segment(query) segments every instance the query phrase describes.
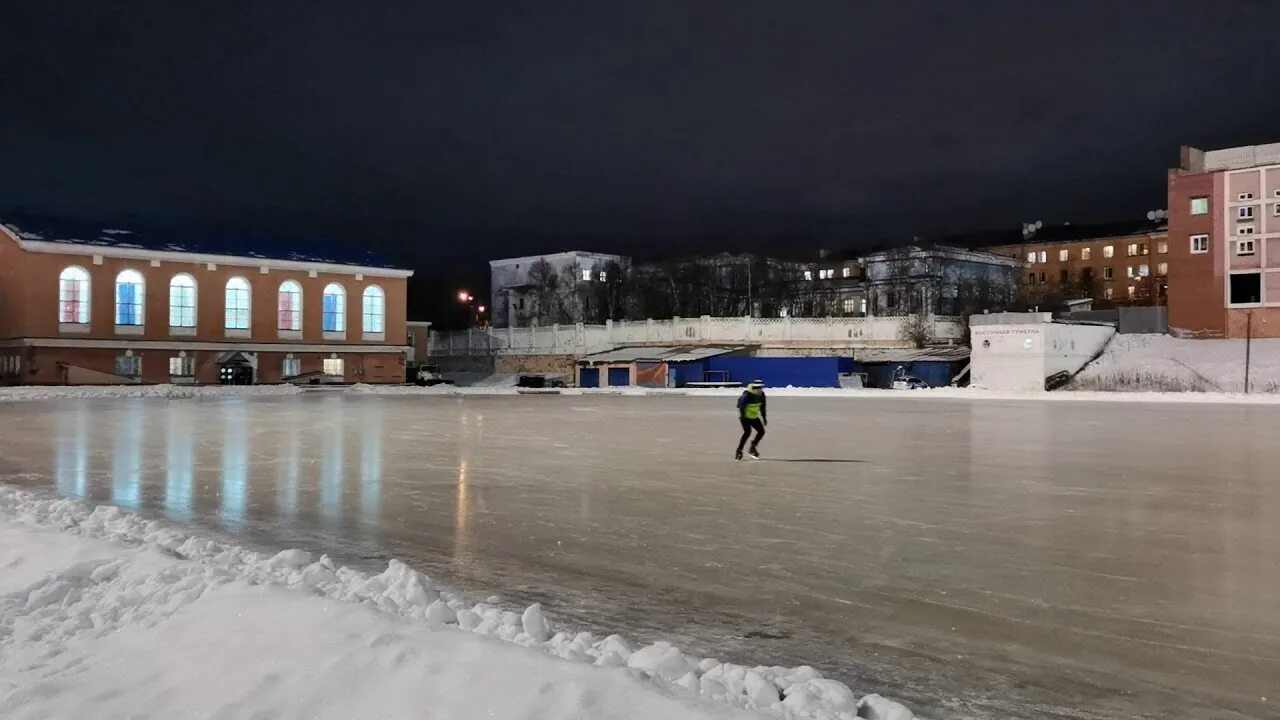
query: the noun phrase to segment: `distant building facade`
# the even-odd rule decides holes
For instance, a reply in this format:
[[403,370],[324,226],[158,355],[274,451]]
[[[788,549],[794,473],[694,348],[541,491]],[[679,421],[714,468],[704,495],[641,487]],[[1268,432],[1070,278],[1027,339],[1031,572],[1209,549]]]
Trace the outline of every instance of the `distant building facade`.
[[1169,326],[1172,333],[1196,337],[1280,337],[1280,143],[1208,151],[1187,147],[1182,148],[1180,166],[1168,172],[1169,232]]
[[962,315],[991,310],[1006,310],[1015,300],[1021,264],[1017,259],[998,254],[946,246],[917,244],[865,255],[860,261],[865,273],[865,290],[870,314],[881,316],[914,314]]
[[617,255],[577,251],[502,259],[490,261],[491,296],[490,315],[493,328],[526,327],[532,324],[544,325],[582,323],[601,321],[614,312],[623,276],[630,268],[630,258]]
[[90,224],[24,218],[0,221],[0,384],[33,384],[149,382],[160,383],[274,383],[308,377],[331,382],[403,382],[405,378],[405,320],[407,271],[391,267],[369,254],[333,246],[283,245],[100,228]]
[[980,245],[986,251],[1016,259],[1024,264],[1019,280],[1019,297],[1023,305],[1055,310],[1072,301],[1092,300],[1092,306],[1101,309],[1123,306],[1164,304],[1168,286],[1169,256],[1168,227],[1161,218],[1145,221],[1082,225],[1067,224],[1040,228],[1026,233],[1011,232],[968,237],[968,242]]

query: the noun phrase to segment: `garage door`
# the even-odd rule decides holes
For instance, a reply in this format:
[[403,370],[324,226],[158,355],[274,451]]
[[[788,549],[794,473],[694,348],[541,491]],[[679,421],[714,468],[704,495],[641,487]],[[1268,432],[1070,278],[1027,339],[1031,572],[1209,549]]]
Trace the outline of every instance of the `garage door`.
[[609,386],[630,386],[630,367],[612,367],[608,369],[608,382]]
[[598,388],[600,384],[599,368],[582,368],[580,371],[580,387],[585,388]]

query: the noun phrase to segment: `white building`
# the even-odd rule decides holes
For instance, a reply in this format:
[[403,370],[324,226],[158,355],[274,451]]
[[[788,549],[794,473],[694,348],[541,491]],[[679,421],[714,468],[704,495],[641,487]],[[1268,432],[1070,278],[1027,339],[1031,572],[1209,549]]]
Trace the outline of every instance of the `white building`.
[[593,301],[609,283],[621,281],[620,273],[631,265],[631,258],[619,255],[579,251],[570,251],[560,253],[491,260],[492,327],[523,327],[534,323],[541,324],[591,322],[590,312]]

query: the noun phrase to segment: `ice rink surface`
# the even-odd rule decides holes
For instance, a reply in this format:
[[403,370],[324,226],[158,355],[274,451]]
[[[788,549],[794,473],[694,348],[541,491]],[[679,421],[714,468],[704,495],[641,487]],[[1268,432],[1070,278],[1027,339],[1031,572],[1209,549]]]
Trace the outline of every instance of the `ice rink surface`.
[[83,400],[0,404],[0,480],[133,509],[270,548],[300,547],[375,566],[394,556],[464,590],[499,594],[512,603],[542,602],[562,624],[676,642],[692,652],[750,664],[811,664],[862,692],[881,692],[932,718],[1280,718],[1280,406],[773,397],[763,461],[732,462],[738,430],[732,399],[675,397],[393,396],[311,393],[302,396],[205,400]]

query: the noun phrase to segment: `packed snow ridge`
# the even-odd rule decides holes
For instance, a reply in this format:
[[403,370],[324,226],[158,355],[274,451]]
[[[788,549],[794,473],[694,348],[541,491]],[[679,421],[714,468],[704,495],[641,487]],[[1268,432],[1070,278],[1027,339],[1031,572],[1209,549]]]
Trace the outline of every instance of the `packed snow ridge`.
[[[0,486],[0,656],[0,704],[24,717],[107,712],[104,707],[148,709],[159,717],[182,710],[193,683],[220,703],[240,697],[227,717],[292,716],[349,717],[367,712],[347,706],[363,693],[376,704],[400,697],[410,709],[425,699],[404,693],[429,693],[431,702],[445,702],[458,717],[496,712],[505,717],[747,717],[748,711],[788,720],[913,720],[907,707],[873,694],[859,698],[846,686],[808,667],[749,667],[690,656],[664,641],[635,650],[623,637],[557,631],[536,604],[517,614],[486,602],[471,604],[395,559],[381,573],[367,574],[297,549],[270,555],[195,536],[107,505],[91,510],[79,503]],[[139,667],[103,669],[101,659],[136,655]],[[506,687],[503,693],[484,692],[485,675],[497,673]],[[139,696],[129,695],[127,676],[136,676]],[[334,704],[321,707],[304,699],[324,696]],[[471,700],[457,696],[467,688],[478,689]],[[101,656],[84,657],[97,642]],[[627,688],[639,678],[651,687]],[[78,542],[90,549],[65,549]]]
[[136,398],[186,399],[271,395],[290,395],[302,392],[300,388],[293,385],[213,386],[202,386],[163,384],[150,385],[27,386],[0,387],[0,401],[40,401],[66,399]]

